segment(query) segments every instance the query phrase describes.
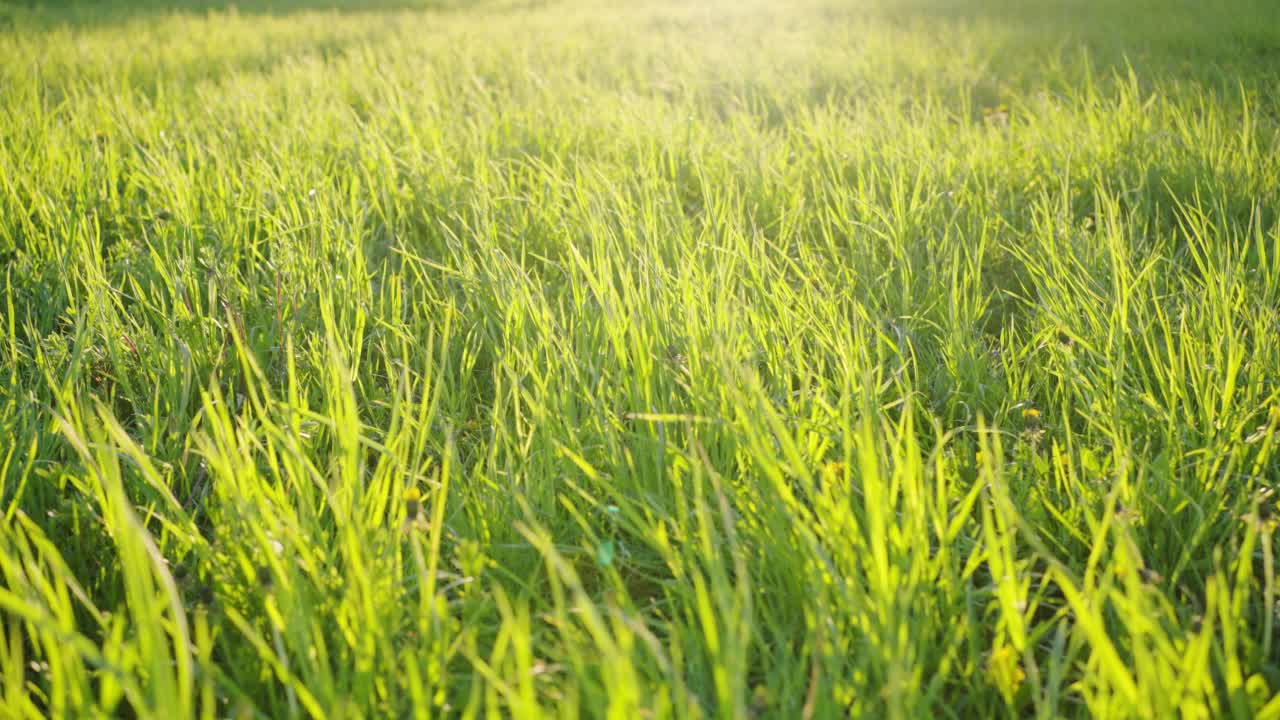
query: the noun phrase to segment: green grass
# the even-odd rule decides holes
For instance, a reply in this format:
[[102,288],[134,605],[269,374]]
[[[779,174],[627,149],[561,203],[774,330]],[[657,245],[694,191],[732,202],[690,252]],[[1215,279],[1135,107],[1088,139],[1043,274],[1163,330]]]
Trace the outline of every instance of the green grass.
[[1280,6],[1268,1],[807,0],[797,3],[348,3],[338,8],[285,4],[0,4],[0,717],[647,717],[652,718],[1280,717],[1280,636],[1275,575],[1280,386]]

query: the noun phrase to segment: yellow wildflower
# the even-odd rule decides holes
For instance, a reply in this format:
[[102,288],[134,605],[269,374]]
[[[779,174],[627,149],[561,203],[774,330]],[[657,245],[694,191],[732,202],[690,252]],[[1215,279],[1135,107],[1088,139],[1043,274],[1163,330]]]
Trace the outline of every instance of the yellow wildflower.
[[421,493],[417,487],[411,486],[404,491],[403,495],[403,499],[406,509],[406,515],[408,519],[413,520],[418,516],[421,506]]
[[987,668],[987,677],[1000,691],[1007,701],[1011,702],[1014,695],[1025,678],[1025,674],[1021,666],[1016,652],[1010,646],[1002,645],[992,651],[988,659]]

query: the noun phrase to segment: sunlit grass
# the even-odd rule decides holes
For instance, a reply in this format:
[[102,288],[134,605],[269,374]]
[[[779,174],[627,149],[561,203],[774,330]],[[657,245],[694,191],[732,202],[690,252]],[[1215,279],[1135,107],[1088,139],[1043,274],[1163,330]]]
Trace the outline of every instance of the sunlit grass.
[[305,5],[0,7],[0,703],[7,717],[271,717],[1280,717],[1274,557],[1280,427],[1280,10],[1249,0],[1229,4],[852,0],[846,3],[350,3],[335,12]]

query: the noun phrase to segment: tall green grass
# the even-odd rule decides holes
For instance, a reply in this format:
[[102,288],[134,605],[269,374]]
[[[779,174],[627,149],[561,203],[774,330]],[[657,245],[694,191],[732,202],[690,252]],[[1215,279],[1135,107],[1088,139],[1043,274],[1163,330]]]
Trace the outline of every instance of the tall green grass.
[[0,548],[0,716],[13,717],[1155,717],[1280,717],[1275,536],[1280,464],[1280,14],[1271,3],[923,0],[795,3],[579,3],[195,7],[92,5],[0,7]]

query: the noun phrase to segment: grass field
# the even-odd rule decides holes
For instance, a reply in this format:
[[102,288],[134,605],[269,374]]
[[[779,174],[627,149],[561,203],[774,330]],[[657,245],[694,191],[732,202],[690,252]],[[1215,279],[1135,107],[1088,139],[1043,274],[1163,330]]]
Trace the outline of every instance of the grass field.
[[7,1],[0,19],[0,717],[966,718],[993,717],[1280,718],[1280,633],[1275,565],[1280,446],[1280,5],[1262,0],[803,0],[799,2],[346,3],[41,4]]

